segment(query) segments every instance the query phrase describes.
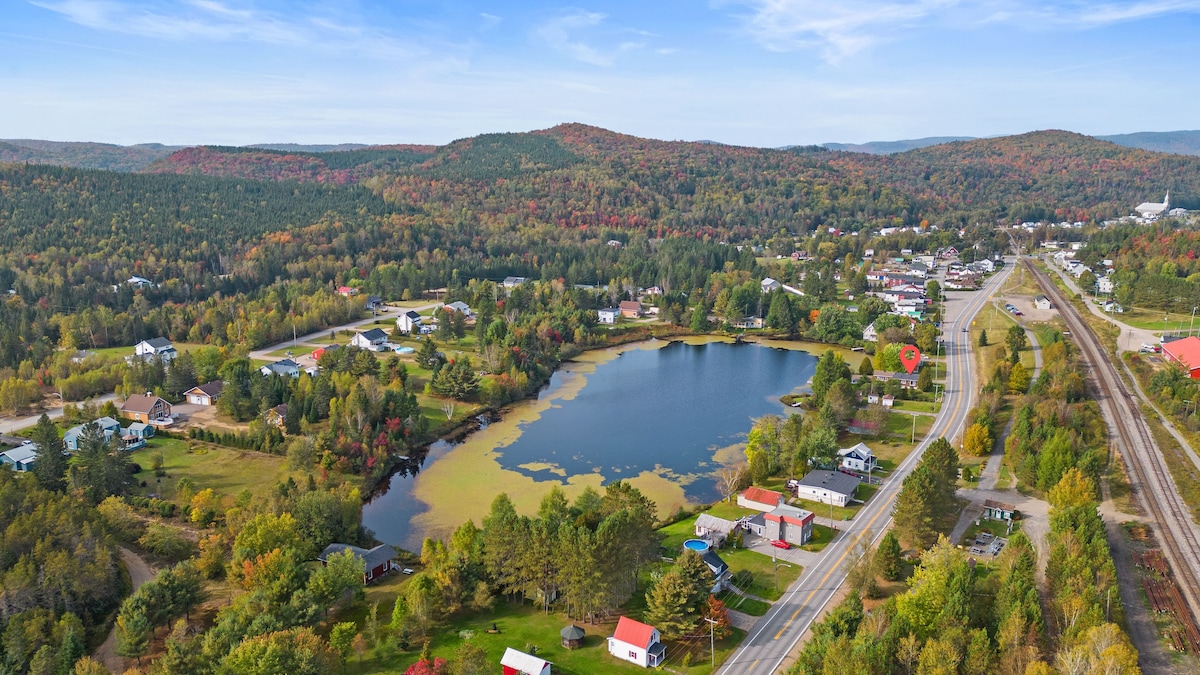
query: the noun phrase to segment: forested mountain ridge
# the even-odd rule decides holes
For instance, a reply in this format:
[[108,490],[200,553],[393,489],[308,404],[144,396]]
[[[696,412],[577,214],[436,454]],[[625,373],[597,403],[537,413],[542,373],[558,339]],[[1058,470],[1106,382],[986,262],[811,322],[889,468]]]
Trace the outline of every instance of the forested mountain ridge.
[[158,144],[145,144],[130,146],[85,142],[62,142],[26,139],[0,139],[0,162],[25,163],[130,172],[141,170],[157,160],[180,148]]
[[435,146],[407,145],[379,146],[343,151],[322,151],[306,152],[255,147],[198,146],[179,150],[144,168],[145,173],[217,176],[261,180],[315,182],[343,184],[353,183],[380,171],[395,170],[426,160],[432,155]]
[[[953,226],[967,223],[1048,219],[1088,220],[1126,216],[1133,206],[1170,189],[1181,206],[1200,194],[1200,159],[1139,150],[1060,130],[937,145],[886,156],[802,148],[780,150],[638,138],[580,124],[566,124],[531,133],[491,134],[461,140],[436,148],[420,147],[356,164],[362,151],[343,153],[274,153],[241,149],[204,148],[184,150],[156,164],[153,171],[328,182],[368,181],[372,188],[388,197],[420,202],[435,212],[497,214],[570,226],[650,227],[656,233],[687,232],[719,237],[748,236],[764,228],[805,230],[825,225],[853,231],[864,226],[915,225],[922,221]],[[339,167],[328,166],[330,156],[346,156]]]

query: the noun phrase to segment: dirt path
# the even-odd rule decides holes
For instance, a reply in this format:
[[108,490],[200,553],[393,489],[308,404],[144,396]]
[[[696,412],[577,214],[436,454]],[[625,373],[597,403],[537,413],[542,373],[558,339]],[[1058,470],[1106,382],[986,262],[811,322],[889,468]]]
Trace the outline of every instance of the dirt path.
[[[136,591],[140,586],[154,578],[155,572],[146,561],[132,551],[124,547],[119,547],[120,557],[130,575],[132,590]],[[123,673],[126,669],[126,659],[116,654],[115,635],[115,625],[105,640],[97,649],[92,657],[101,662],[111,673]]]

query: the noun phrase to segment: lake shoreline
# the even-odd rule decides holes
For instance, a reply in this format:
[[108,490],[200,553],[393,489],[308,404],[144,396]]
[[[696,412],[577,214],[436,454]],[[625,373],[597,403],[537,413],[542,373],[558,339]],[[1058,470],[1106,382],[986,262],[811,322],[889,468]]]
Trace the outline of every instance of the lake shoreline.
[[[608,482],[624,479],[658,502],[663,519],[679,507],[688,508],[711,498],[713,476],[719,467],[738,460],[753,418],[774,412],[770,406],[783,406],[776,395],[805,385],[820,354],[836,346],[808,342],[753,339],[745,341],[758,355],[746,362],[738,350],[722,349],[699,362],[718,371],[693,371],[685,366],[696,358],[680,359],[680,354],[705,354],[689,348],[672,356],[634,359],[638,365],[619,366],[596,382],[602,387],[622,383],[622,400],[643,387],[628,388],[629,377],[638,377],[649,364],[665,360],[667,370],[651,374],[646,386],[664,386],[660,380],[696,372],[706,384],[698,384],[693,377],[657,394],[636,410],[651,410],[660,399],[670,399],[671,420],[697,411],[668,392],[700,393],[706,413],[685,423],[689,430],[704,428],[701,436],[671,433],[669,442],[684,443],[667,455],[628,454],[631,447],[659,448],[662,441],[655,440],[656,429],[623,441],[607,440],[607,431],[600,434],[610,446],[596,446],[597,430],[583,431],[595,420],[615,420],[614,411],[600,412],[606,405],[593,390],[585,407],[570,404],[600,367],[630,352],[657,351],[673,346],[731,345],[733,336],[691,334],[638,340],[588,350],[562,362],[545,385],[529,396],[501,407],[477,411],[421,450],[404,468],[367,497],[365,525],[377,530],[381,541],[403,547],[417,546],[415,536],[445,536],[465,520],[481,518],[494,495],[504,492],[524,503],[519,511],[536,510],[537,501],[552,482],[572,495],[588,487],[601,491]],[[530,449],[527,433],[534,433],[534,443],[544,443],[547,429],[529,426],[553,408],[574,408],[571,426],[560,430],[544,455]],[[744,362],[749,370],[737,386],[739,403],[730,408],[707,383],[720,387],[723,374],[737,371]],[[449,440],[453,447],[440,446],[436,460],[426,460],[426,448]],[[807,354],[799,361],[780,353],[787,351]],[[706,426],[709,419],[722,419],[713,427]],[[554,410],[554,419],[562,420],[563,411]],[[665,417],[651,412],[654,423]],[[505,449],[523,439],[513,451]],[[768,395],[760,402],[759,390]],[[397,493],[386,499],[389,488]],[[774,364],[764,372],[763,363]]]

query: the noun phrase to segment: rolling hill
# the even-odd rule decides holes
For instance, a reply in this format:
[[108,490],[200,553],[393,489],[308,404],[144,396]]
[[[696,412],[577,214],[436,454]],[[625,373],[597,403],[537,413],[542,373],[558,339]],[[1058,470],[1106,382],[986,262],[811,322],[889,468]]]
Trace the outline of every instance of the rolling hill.
[[157,144],[146,144],[129,146],[84,142],[64,142],[24,139],[0,139],[0,162],[24,163],[129,172],[141,170],[158,160],[183,147]]

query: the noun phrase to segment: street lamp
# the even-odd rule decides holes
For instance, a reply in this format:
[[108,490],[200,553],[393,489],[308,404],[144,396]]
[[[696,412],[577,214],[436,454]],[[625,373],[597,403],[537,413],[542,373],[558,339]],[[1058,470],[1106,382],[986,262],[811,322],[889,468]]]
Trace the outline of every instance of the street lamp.
[[779,592],[778,585],[778,571],[779,567],[793,567],[789,564],[776,561],[773,564],[774,569],[775,585],[775,590],[777,594]]
[[1197,309],[1200,309],[1200,307],[1194,306],[1191,317],[1191,320],[1189,324],[1189,335],[1191,334],[1194,324],[1194,320]]

